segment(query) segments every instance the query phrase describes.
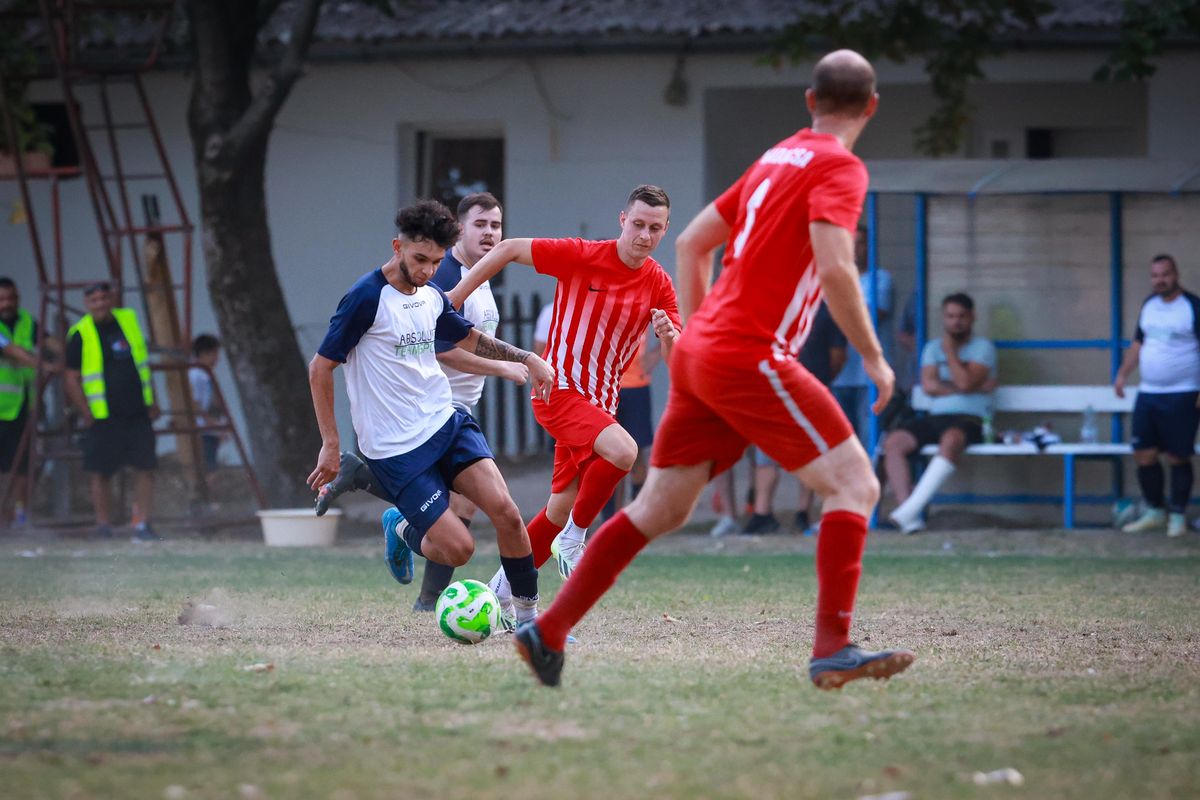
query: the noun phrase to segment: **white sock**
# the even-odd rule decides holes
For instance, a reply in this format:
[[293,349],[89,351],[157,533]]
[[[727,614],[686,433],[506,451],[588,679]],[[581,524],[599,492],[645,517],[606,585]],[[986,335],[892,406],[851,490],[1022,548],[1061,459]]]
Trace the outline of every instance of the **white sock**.
[[493,592],[502,606],[506,606],[513,601],[513,597],[511,587],[502,566],[488,583]]
[[569,515],[566,525],[562,530],[560,534],[560,547],[565,548],[575,548],[583,546],[588,532],[588,528],[581,528],[577,526],[573,519],[573,515]]
[[528,598],[513,596],[512,600],[515,610],[516,621],[518,625],[534,621],[537,615],[537,611],[538,597]]
[[932,459],[908,498],[890,514],[892,518],[903,525],[916,519],[944,482],[957,470],[952,462],[940,455],[936,455]]

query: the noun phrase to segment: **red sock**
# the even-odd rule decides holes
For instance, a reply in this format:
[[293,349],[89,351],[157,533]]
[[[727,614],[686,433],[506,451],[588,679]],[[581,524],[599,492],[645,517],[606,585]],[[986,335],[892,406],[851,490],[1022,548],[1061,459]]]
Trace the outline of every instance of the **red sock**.
[[624,511],[620,511],[600,527],[589,543],[582,558],[548,609],[537,617],[537,625],[546,646],[561,651],[565,645],[567,634],[615,582],[618,576],[647,544],[648,540],[632,523]]
[[867,535],[867,519],[862,515],[844,510],[836,510],[824,514],[820,524],[816,554],[816,568],[818,579],[818,594],[816,616],[816,628],[813,656],[818,658],[830,655],[848,644],[852,615],[861,569],[861,562]]
[[540,567],[551,557],[550,546],[553,540],[562,529],[547,518],[544,507],[526,526],[531,543],[535,566]]
[[629,470],[621,469],[603,458],[597,457],[585,469],[580,479],[580,487],[571,512],[571,517],[577,527],[588,528],[612,495],[619,482],[628,474]]

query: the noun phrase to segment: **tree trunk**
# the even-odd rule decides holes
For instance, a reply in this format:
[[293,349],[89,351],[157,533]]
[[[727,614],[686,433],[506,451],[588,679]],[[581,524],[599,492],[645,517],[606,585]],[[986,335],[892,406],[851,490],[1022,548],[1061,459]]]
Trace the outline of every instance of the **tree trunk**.
[[231,368],[240,394],[257,475],[272,506],[287,506],[312,502],[305,481],[321,444],[312,410],[306,370],[275,268],[266,213],[263,172],[264,158],[246,160],[244,168],[222,178],[219,171],[198,163],[207,283]]

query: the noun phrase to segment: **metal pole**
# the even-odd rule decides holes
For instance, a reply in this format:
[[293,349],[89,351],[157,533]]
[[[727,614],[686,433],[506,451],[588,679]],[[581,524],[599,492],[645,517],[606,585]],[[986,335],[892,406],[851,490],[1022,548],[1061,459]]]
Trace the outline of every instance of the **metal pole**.
[[[1123,212],[1122,193],[1115,192],[1110,195],[1110,301],[1111,305],[1110,380],[1115,380],[1122,361],[1123,291]],[[1117,442],[1122,440],[1122,426],[1120,417],[1114,414],[1112,418],[1112,441]]]
[[916,315],[915,326],[916,352],[919,359],[927,338],[928,248],[928,195],[919,192],[916,196],[915,231],[915,293]]
[[[878,193],[870,192],[867,196],[867,247],[868,283],[869,288],[867,301],[873,327],[878,337],[879,327],[878,225]],[[872,412],[869,416],[867,435],[868,452],[874,455],[880,432],[878,417]],[[878,397],[878,392],[873,383],[869,383],[869,397],[872,405]]]

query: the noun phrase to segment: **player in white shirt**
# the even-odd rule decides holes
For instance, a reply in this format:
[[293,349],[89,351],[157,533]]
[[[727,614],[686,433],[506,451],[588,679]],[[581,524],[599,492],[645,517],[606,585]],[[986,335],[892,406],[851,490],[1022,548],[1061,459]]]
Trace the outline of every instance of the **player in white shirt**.
[[488,515],[496,529],[502,567],[513,584],[517,620],[531,620],[536,613],[537,577],[527,532],[479,427],[469,415],[454,406],[449,382],[439,365],[435,352],[456,346],[483,358],[525,364],[539,396],[549,396],[554,371],[539,357],[482,333],[453,309],[442,290],[430,282],[447,249],[455,244],[460,228],[446,207],[434,201],[424,201],[399,211],[391,260],[359,279],[341,301],[309,370],[314,406],[323,442],[316,467],[307,481],[314,490],[332,481],[339,469],[339,439],[334,413],[333,369],[344,362],[354,428],[374,483],[396,505],[382,516],[389,568],[400,583],[412,582],[414,552],[440,564],[460,567],[474,554],[474,539],[449,506],[450,489],[460,492]]
[[[1126,381],[1135,367],[1139,369],[1141,381],[1132,417],[1131,445],[1146,509],[1140,518],[1123,527],[1124,532],[1142,532],[1166,527],[1168,537],[1182,536],[1187,530],[1186,511],[1194,481],[1192,461],[1200,415],[1200,298],[1181,287],[1176,262],[1169,254],[1159,254],[1152,259],[1150,276],[1153,294],[1143,302],[1133,340],[1115,377],[1114,388],[1117,396],[1123,397]],[[1159,457],[1164,453],[1170,466],[1170,492],[1165,493],[1165,476]]]

